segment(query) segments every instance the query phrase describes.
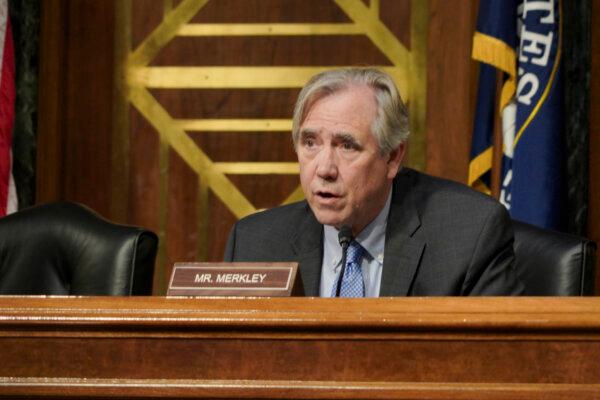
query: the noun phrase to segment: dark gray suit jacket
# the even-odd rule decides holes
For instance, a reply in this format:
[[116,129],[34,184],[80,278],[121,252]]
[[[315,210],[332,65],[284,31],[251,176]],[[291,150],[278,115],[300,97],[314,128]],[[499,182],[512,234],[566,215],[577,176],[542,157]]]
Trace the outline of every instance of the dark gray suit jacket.
[[[380,296],[518,295],[522,293],[523,288],[514,271],[513,235],[511,221],[504,207],[488,196],[476,192],[461,184],[429,176],[404,167],[394,181],[391,205],[387,225]],[[323,252],[323,227],[316,219],[306,201],[303,201],[251,215],[237,222],[230,233],[225,255],[225,261],[298,261],[306,296],[318,296]]]

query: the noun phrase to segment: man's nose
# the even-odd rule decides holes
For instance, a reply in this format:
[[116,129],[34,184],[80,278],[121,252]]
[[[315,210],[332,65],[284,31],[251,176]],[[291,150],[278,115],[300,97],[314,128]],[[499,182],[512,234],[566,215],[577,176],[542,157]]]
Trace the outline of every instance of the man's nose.
[[331,147],[327,147],[320,152],[317,161],[318,163],[316,171],[318,177],[325,180],[329,181],[337,179],[338,172],[337,165],[336,156],[334,151]]

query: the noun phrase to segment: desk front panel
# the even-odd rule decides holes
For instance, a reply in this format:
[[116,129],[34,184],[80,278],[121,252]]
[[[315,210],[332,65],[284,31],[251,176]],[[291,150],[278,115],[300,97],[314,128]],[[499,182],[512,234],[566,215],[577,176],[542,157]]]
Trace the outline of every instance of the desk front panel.
[[150,398],[321,398],[470,399],[600,398],[600,300],[579,298],[488,298],[316,299],[312,298],[262,299],[211,298],[185,299],[163,298],[73,298],[1,297],[0,305],[0,396],[77,398],[85,397]]

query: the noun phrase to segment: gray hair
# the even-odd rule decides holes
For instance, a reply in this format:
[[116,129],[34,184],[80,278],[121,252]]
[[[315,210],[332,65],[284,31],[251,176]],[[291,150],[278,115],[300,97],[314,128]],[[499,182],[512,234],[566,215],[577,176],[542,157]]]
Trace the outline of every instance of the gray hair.
[[310,109],[319,99],[343,90],[354,85],[365,85],[373,89],[378,109],[377,115],[371,127],[372,132],[378,141],[381,154],[387,154],[394,150],[408,139],[409,134],[408,111],[392,78],[387,74],[374,68],[343,68],[323,72],[313,76],[300,92],[294,110],[292,128],[292,136],[295,149],[298,143],[300,134],[300,127]]

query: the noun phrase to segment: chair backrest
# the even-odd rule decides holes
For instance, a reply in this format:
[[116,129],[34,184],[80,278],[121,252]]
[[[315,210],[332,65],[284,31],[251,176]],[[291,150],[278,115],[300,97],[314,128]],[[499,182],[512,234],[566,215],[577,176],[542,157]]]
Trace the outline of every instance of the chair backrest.
[[593,295],[594,289],[594,276],[596,244],[586,238],[541,228],[518,221],[513,221],[515,237],[514,247],[516,260],[515,266],[521,280],[526,287],[524,295],[529,296],[574,296]]
[[90,209],[75,203],[60,202],[41,205],[23,210],[0,219],[0,294],[11,294],[32,295],[38,294],[55,295],[151,295],[152,282],[158,239],[155,234],[145,229],[115,224],[104,219]]

